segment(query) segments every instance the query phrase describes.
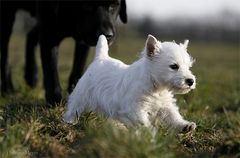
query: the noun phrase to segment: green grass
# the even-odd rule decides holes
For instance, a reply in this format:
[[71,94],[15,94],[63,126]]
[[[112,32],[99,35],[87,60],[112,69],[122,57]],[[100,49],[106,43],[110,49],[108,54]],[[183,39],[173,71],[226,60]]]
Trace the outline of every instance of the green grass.
[[[197,78],[197,89],[184,96],[177,96],[181,112],[184,117],[197,123],[198,127],[194,133],[186,134],[178,134],[161,127],[158,132],[155,143],[151,143],[151,137],[146,129],[140,129],[140,134],[136,135],[134,129],[125,130],[117,127],[110,121],[93,113],[86,113],[82,115],[77,125],[71,125],[65,124],[62,120],[62,116],[65,110],[65,102],[61,103],[58,107],[50,109],[45,106],[44,97],[44,92],[42,86],[42,76],[39,59],[38,61],[40,75],[38,84],[35,90],[30,89],[25,83],[23,79],[24,57],[24,51],[25,37],[21,34],[15,34],[11,40],[10,49],[10,62],[12,66],[12,75],[16,93],[5,98],[0,97],[0,157],[4,158],[9,157],[110,157],[118,158],[159,157],[195,157],[199,158],[212,157],[240,157],[240,54],[239,45],[229,43],[213,42],[207,43],[190,41],[189,50],[190,54],[197,60],[193,67],[193,71]],[[131,63],[137,59],[146,39],[136,34],[129,34],[123,31],[111,48],[111,56],[118,58],[127,63]],[[66,91],[68,77],[71,69],[74,46],[73,39],[66,39],[61,43],[59,58],[59,66],[60,78],[63,90],[64,96],[68,95]],[[94,53],[94,49],[92,49],[89,55],[88,63],[90,63]],[[39,50],[36,55],[39,57]]]

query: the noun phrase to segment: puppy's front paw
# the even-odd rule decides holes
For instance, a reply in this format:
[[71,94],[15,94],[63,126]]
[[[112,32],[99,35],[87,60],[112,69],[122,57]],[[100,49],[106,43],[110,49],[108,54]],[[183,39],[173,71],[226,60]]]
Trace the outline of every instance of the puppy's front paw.
[[196,124],[194,122],[190,122],[188,123],[182,128],[181,132],[183,133],[187,133],[191,131],[194,131],[196,127]]

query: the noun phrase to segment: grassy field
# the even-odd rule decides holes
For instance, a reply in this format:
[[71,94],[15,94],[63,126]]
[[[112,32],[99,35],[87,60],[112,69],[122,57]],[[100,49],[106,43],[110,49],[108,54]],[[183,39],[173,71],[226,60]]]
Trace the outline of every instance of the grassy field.
[[[190,54],[197,60],[192,69],[197,78],[197,88],[188,94],[183,96],[177,96],[181,112],[184,117],[197,123],[198,127],[194,133],[184,134],[173,133],[164,128],[160,128],[157,135],[155,143],[152,144],[150,135],[145,129],[141,129],[140,135],[136,135],[133,128],[127,131],[118,128],[105,118],[97,116],[93,113],[87,113],[81,116],[80,122],[76,125],[69,125],[62,122],[62,115],[65,109],[65,102],[61,103],[58,107],[50,109],[45,107],[44,96],[44,92],[42,86],[42,75],[40,65],[40,60],[38,60],[39,70],[39,83],[35,89],[30,89],[25,83],[23,79],[25,37],[21,34],[15,34],[11,40],[10,49],[10,60],[12,67],[12,76],[16,92],[15,94],[5,98],[0,97],[0,158],[15,157],[57,157],[92,157],[137,158],[146,157],[155,158],[162,157],[166,158],[171,157],[194,157],[198,158],[219,157],[231,157],[235,158],[240,157],[240,52],[238,44],[215,42],[190,42],[189,49]],[[139,54],[143,48],[145,38],[136,34],[128,34],[123,32],[111,48],[111,56],[118,58],[129,64],[138,58]],[[68,95],[66,91],[68,77],[71,69],[74,44],[72,39],[66,39],[61,43],[59,58],[59,70],[61,83],[65,99]],[[90,62],[94,53],[94,49],[92,49],[89,55],[88,63]],[[39,59],[39,50],[37,54]]]

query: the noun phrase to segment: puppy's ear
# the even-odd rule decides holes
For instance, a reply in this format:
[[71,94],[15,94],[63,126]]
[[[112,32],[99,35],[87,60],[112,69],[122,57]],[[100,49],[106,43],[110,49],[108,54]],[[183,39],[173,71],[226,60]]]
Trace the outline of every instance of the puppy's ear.
[[127,14],[126,5],[126,1],[125,0],[121,0],[120,9],[119,13],[121,21],[124,23],[127,23]]
[[188,45],[189,43],[189,39],[188,41],[187,39],[183,41],[185,42],[180,44],[180,45],[187,50]]
[[148,57],[153,57],[157,50],[156,51],[157,47],[157,42],[158,42],[156,38],[154,36],[150,35],[149,34],[146,42],[146,52]]

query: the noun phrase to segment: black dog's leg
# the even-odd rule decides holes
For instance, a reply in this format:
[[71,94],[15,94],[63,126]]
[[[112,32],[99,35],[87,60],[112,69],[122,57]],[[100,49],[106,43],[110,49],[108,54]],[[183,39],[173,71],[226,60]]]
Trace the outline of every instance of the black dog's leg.
[[[11,73],[8,61],[8,45],[10,37],[12,31],[12,27],[14,20],[15,12],[12,13],[12,15],[11,12],[7,15],[5,14],[1,14],[1,21],[5,20],[4,21],[4,23],[1,22],[0,44],[1,50],[0,49],[1,55],[0,53],[1,59],[1,89],[2,95],[13,92],[14,90],[11,77]],[[1,9],[7,9],[3,7],[2,7]],[[4,12],[3,10],[2,13]]]
[[36,86],[38,78],[37,65],[35,57],[35,49],[38,42],[38,37],[39,33],[38,26],[36,26],[28,33],[27,37],[26,46],[26,54],[25,58],[26,62],[25,69],[25,74],[24,76],[27,84],[32,88]]
[[62,99],[60,83],[59,84],[59,80],[57,68],[57,63],[58,47],[59,46],[55,45],[48,40],[46,39],[42,39],[40,42],[41,54],[41,58],[43,71],[44,79],[44,85],[46,92],[45,96],[48,103],[52,104],[56,103],[60,103],[61,99]]
[[82,44],[81,44],[78,42],[76,42],[74,58],[73,66],[71,74],[69,78],[68,89],[69,94],[74,88],[79,79],[83,73],[84,69],[84,66],[86,62],[89,49],[89,46]]
[[56,14],[56,9],[52,6],[57,6],[58,2],[59,1],[37,1],[38,16],[39,28],[40,32],[39,37],[40,49],[41,59],[43,71],[43,76],[45,92],[46,101],[52,105],[56,105],[53,103],[60,103],[62,97],[57,68],[57,64],[58,46],[60,41],[58,29],[60,27],[57,25]]

